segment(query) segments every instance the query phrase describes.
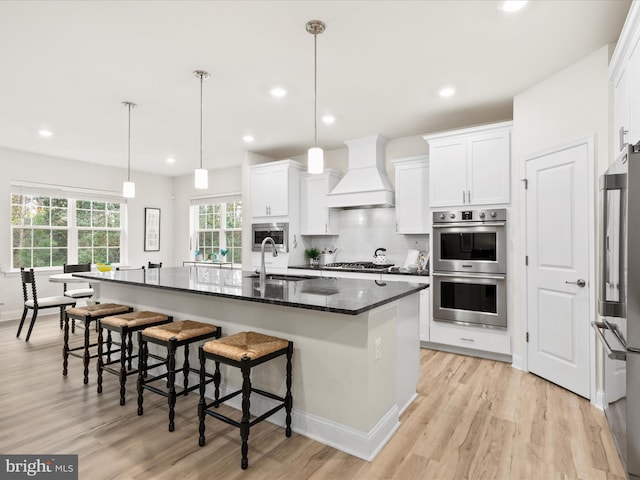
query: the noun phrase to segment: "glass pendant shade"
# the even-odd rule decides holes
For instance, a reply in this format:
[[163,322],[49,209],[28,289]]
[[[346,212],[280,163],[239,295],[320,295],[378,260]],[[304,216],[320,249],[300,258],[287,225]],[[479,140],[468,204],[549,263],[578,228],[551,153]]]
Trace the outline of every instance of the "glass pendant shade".
[[194,184],[196,189],[208,189],[208,171],[205,169],[199,168],[195,169]]
[[127,181],[123,182],[123,196],[126,198],[134,198],[135,196],[135,183],[130,181]]
[[308,150],[308,173],[315,174],[319,174],[323,173],[324,166],[323,151],[320,147],[313,147]]
[[131,110],[137,106],[134,102],[125,101],[121,103],[128,109],[128,132],[127,155],[127,180],[123,182],[123,197],[128,198],[135,198],[135,183],[131,181],[131,167],[130,169],[131,161]]

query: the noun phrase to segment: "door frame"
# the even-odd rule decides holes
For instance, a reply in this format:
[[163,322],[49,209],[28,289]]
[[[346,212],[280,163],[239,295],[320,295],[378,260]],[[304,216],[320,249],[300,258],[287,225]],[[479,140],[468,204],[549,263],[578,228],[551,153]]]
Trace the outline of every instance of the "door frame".
[[[596,406],[602,408],[597,398],[596,371],[596,340],[589,322],[596,319],[596,291],[597,287],[596,274],[596,199],[597,185],[595,181],[595,153],[596,137],[594,132],[586,137],[525,156],[521,157],[520,168],[523,178],[526,174],[528,161],[583,145],[587,146],[588,213],[588,271],[589,299],[589,321],[586,326],[589,330],[589,360],[590,402]],[[529,372],[528,361],[528,343],[526,339],[526,334],[529,328],[528,307],[528,281],[526,264],[528,227],[526,214],[527,210],[527,195],[525,187],[526,182],[522,181],[521,189],[520,216],[522,220],[520,245],[522,253],[520,261],[521,287],[521,303],[520,308],[521,322],[520,341],[522,354],[521,365],[523,371]]]

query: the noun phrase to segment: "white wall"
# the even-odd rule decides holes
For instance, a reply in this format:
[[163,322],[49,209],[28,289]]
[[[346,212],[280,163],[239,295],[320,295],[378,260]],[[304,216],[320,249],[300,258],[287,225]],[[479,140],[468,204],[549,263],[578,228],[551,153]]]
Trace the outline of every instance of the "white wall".
[[[136,185],[136,198],[127,200],[127,224],[128,238],[122,239],[130,248],[121,263],[132,265],[141,266],[149,261],[158,262],[170,262],[174,248],[173,234],[174,212],[172,197],[173,193],[173,178],[133,171],[131,176]],[[109,191],[119,193],[126,175],[126,169],[109,167],[66,159],[0,148],[0,165],[2,165],[2,176],[0,180],[0,225],[10,226],[10,190],[11,181],[21,181]],[[22,294],[19,273],[11,272],[11,250],[9,229],[5,228],[0,236],[0,264],[7,273],[0,276],[0,303],[5,303],[0,308],[0,321],[16,318],[22,311]],[[143,236],[144,232],[144,207],[161,208],[161,235],[159,252],[144,252]],[[60,295],[63,285],[49,283],[46,278],[53,273],[59,273],[61,268],[54,271],[42,272],[36,276],[39,296]]]
[[518,362],[518,357],[525,354],[522,341],[523,323],[521,319],[522,314],[521,269],[524,256],[520,242],[524,226],[519,217],[524,189],[519,179],[523,178],[522,167],[523,158],[594,134],[596,139],[596,166],[595,179],[609,162],[610,89],[608,79],[608,63],[612,46],[605,46],[595,52],[518,95],[514,99],[514,116],[512,170],[512,213],[509,228],[509,247],[508,251],[510,266],[508,274],[516,287],[511,293],[509,314],[512,330],[514,363]]

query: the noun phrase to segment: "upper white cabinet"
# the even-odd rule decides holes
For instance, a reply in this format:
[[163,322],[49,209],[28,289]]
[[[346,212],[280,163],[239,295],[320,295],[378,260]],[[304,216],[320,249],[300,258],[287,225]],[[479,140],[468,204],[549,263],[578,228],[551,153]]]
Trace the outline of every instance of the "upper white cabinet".
[[335,235],[331,222],[331,218],[332,210],[327,207],[327,195],[339,181],[342,176],[337,170],[326,169],[322,174],[311,174],[305,173],[300,176],[301,208],[301,235]]
[[639,2],[633,2],[610,63],[609,70],[609,77],[613,87],[614,103],[613,148],[614,159],[626,144],[640,142],[640,111],[632,106],[640,105],[640,6]]
[[510,158],[512,121],[428,135],[423,137],[429,144],[429,190],[431,207],[440,207],[503,204],[510,203]]
[[251,200],[251,214],[252,218],[269,217],[287,217],[290,213],[290,202],[299,202],[299,175],[303,168],[300,163],[290,160],[279,161],[251,166],[250,182]]
[[427,156],[423,156],[394,161],[395,173],[395,200],[396,232],[403,234],[423,234],[430,233],[431,227],[431,221],[429,209],[429,161]]

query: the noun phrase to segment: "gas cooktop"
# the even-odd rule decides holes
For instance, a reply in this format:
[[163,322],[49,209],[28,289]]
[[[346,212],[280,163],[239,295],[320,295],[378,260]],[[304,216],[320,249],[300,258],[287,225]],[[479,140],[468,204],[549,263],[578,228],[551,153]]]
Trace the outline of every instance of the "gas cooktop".
[[372,262],[362,261],[364,262],[349,262],[329,263],[324,266],[325,269],[344,270],[375,270],[373,271],[387,269],[395,264],[376,264]]

